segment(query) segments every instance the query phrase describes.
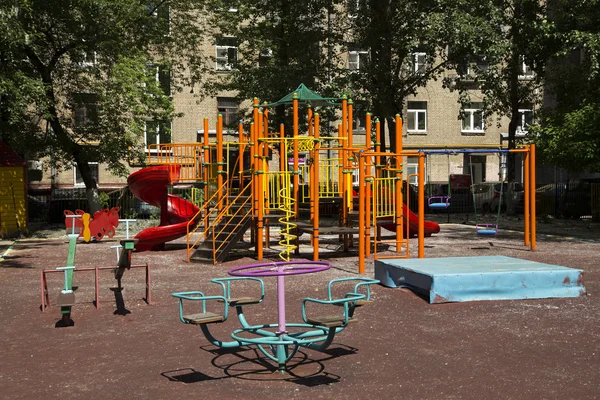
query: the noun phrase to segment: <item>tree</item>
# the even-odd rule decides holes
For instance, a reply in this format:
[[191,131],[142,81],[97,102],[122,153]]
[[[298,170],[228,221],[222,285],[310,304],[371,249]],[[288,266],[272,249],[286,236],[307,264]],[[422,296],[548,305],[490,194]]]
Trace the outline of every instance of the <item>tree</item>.
[[[395,146],[395,114],[402,114],[405,99],[432,80],[438,78],[448,65],[448,40],[450,33],[457,29],[451,17],[452,2],[445,3],[433,0],[372,0],[350,2],[354,7],[348,20],[348,28],[347,48],[365,51],[369,56],[369,62],[360,65],[358,70],[349,72],[345,78],[353,90],[353,97],[366,99],[373,107],[373,113],[382,121],[382,132],[387,124],[392,150]],[[385,135],[382,135],[382,151],[386,150]]]
[[[271,102],[277,101],[295,89],[302,83],[324,96],[331,96],[335,90],[331,85],[331,77],[335,72],[335,63],[333,49],[340,40],[337,17],[334,11],[340,0],[312,0],[308,1],[278,0],[271,1],[261,0],[240,0],[236,2],[220,0],[211,3],[210,25],[217,28],[214,39],[216,45],[221,41],[230,41],[235,48],[235,53],[229,54],[228,74],[219,74],[208,89],[214,92],[225,90],[235,91],[239,99],[248,99],[261,95],[263,100]],[[273,119],[278,124],[286,121],[284,107],[277,107]]]
[[125,161],[142,158],[145,150],[143,139],[147,121],[154,120],[165,139],[170,135],[169,122],[175,115],[170,92],[199,79],[204,67],[204,60],[197,52],[204,30],[196,21],[202,2],[193,0],[174,1],[156,0],[141,2],[134,0],[67,0],[56,2],[37,0],[3,0],[0,4],[0,91],[2,95],[0,104],[2,137],[20,152],[36,157],[51,156],[59,166],[75,164],[86,186],[91,212],[97,210],[97,185],[90,170],[89,162],[104,162],[112,172],[124,176],[127,172]]
[[556,27],[555,42],[561,45],[558,52],[550,59],[546,83],[547,97],[543,115],[539,125],[534,130],[543,161],[577,172],[600,172],[600,136],[598,132],[600,121],[600,3],[596,0],[583,2],[572,2],[564,0],[556,0],[553,5],[551,15]]
[[[456,78],[446,80],[446,84],[460,92],[460,99],[463,107],[470,103],[474,92],[482,98],[484,115],[489,119],[492,115],[497,118],[497,122],[506,117],[510,120],[508,130],[508,144],[509,150],[517,146],[516,134],[518,129],[522,127],[523,114],[518,110],[526,108],[533,110],[534,105],[540,102],[546,68],[547,60],[554,51],[553,34],[553,24],[548,21],[545,2],[537,0],[491,0],[475,2],[463,0],[457,2],[456,17],[459,24],[466,28],[460,34],[467,33],[466,41],[453,37],[452,58],[459,73]],[[515,177],[515,167],[514,154],[510,153],[507,158],[507,178],[510,183]]]

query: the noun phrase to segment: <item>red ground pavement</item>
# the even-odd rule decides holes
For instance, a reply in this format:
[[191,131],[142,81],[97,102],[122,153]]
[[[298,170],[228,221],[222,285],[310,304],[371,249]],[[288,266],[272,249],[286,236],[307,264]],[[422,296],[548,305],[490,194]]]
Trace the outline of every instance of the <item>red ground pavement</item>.
[[[84,399],[129,398],[167,399],[184,398],[241,399],[311,398],[316,399],[497,399],[584,399],[600,397],[600,287],[599,242],[540,236],[537,253],[526,250],[518,233],[504,231],[495,239],[475,237],[472,226],[442,225],[442,233],[426,240],[426,256],[503,255],[583,269],[588,296],[574,299],[475,302],[431,305],[410,291],[374,286],[375,304],[357,310],[357,322],[338,335],[327,353],[303,349],[291,363],[290,373],[280,374],[252,347],[239,352],[220,352],[206,341],[197,327],[181,324],[178,319],[177,300],[171,297],[171,292],[204,289],[207,294],[218,294],[218,286],[208,283],[211,278],[225,276],[229,267],[256,262],[246,257],[218,265],[187,264],[181,244],[168,245],[168,251],[133,254],[134,263],[150,263],[152,270],[152,305],[144,303],[144,275],[141,269],[125,272],[123,295],[128,315],[115,315],[114,276],[107,270],[100,274],[100,309],[93,308],[93,273],[81,272],[75,276],[77,302],[72,315],[75,327],[58,329],[53,326],[60,317],[59,309],[52,305],[44,314],[40,310],[40,270],[64,265],[67,253],[66,239],[20,240],[0,264],[0,319],[3,323],[0,338],[0,398],[13,399],[69,398]],[[325,298],[327,282],[333,278],[357,275],[357,255],[325,251],[339,248],[338,238],[322,239],[323,256],[333,262],[333,269],[318,274],[291,277],[286,281],[288,320],[300,320],[300,301],[305,296]],[[78,245],[76,266],[114,265],[114,241]],[[275,278],[266,278],[266,301],[245,310],[250,323],[276,322]],[[49,293],[54,304],[62,282],[60,274],[49,276]],[[215,328],[215,332],[226,336],[237,327],[235,317]],[[373,260],[368,261],[366,276],[373,276]],[[301,254],[309,258],[311,249],[304,247]]]

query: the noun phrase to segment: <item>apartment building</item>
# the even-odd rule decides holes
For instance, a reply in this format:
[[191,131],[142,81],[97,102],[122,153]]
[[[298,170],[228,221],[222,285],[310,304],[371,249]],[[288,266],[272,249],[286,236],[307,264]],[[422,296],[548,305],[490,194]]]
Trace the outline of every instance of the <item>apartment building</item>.
[[[506,141],[508,128],[508,119],[504,119],[498,124],[494,117],[483,115],[477,87],[473,86],[471,107],[461,111],[457,92],[444,87],[441,79],[431,82],[405,101],[403,115],[403,141],[405,149],[449,148],[453,146],[461,146],[465,148],[488,145],[499,146]],[[195,87],[185,87],[180,91],[172,93],[176,111],[184,115],[172,121],[170,134],[161,131],[153,121],[147,121],[144,140],[147,145],[163,143],[188,143],[197,141],[204,125],[204,119],[208,118],[210,134],[214,134],[218,114],[223,115],[225,126],[234,126],[242,113],[250,107],[250,100],[239,105],[234,92],[224,92],[212,97],[199,98]],[[429,156],[426,165],[426,181],[445,182],[450,174],[471,174],[473,183],[500,180],[504,178],[505,159],[497,154],[451,154]],[[30,187],[35,188],[75,188],[84,186],[76,167],[57,170],[50,159],[41,161],[30,162]],[[207,39],[202,50],[214,57],[213,67],[217,76],[228,74],[237,58],[237,43],[235,38],[225,38],[216,39],[216,44]],[[114,176],[102,165],[91,163],[92,171],[101,190],[121,188],[126,185],[126,178]],[[94,97],[80,99],[74,118],[82,123],[94,122]],[[363,51],[349,51],[344,59],[348,69],[357,70],[368,58],[368,53]],[[533,119],[534,111],[532,106],[523,105],[519,134],[524,135]],[[355,141],[357,145],[364,143],[364,114],[355,113]],[[469,80],[468,72],[447,71],[446,78]],[[409,157],[405,162],[407,175],[417,171],[417,159]],[[421,66],[423,54],[414,53],[414,67],[417,71]],[[168,81],[168,75],[156,68],[156,80]],[[524,80],[531,72],[524,63],[522,70]],[[517,177],[520,177],[520,166],[517,161]],[[130,165],[132,171],[140,166]],[[235,140],[234,135],[225,140]]]

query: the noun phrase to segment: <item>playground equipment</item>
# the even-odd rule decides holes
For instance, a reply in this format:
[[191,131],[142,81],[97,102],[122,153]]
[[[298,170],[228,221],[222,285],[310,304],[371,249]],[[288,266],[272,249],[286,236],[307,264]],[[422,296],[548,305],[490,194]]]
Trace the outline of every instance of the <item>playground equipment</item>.
[[198,207],[189,201],[168,193],[168,186],[177,181],[182,167],[178,165],[158,165],[148,167],[135,172],[129,176],[128,183],[130,190],[135,196],[148,203],[160,208],[160,222],[159,226],[145,229],[136,235],[137,242],[135,247],[138,251],[151,250],[158,250],[164,248],[164,243],[186,235],[188,228],[188,222],[198,211]]
[[[80,210],[73,212],[69,210],[64,210],[66,229],[75,229],[79,232],[79,237],[83,237],[84,241],[89,242],[93,236],[97,241],[101,240],[106,236],[112,238],[115,234],[115,230],[118,225],[119,217],[118,213],[120,209],[119,207],[114,207],[111,209],[103,209],[94,213],[93,218],[90,214]],[[79,216],[79,218],[72,218],[73,214]]]
[[[154,198],[153,204],[161,206],[161,226],[167,208],[166,201],[158,203],[159,193],[164,200],[168,190],[167,183],[196,183],[197,213],[177,213],[177,235],[182,234],[183,219],[187,219],[186,240],[189,260],[218,263],[223,260],[249,228],[257,260],[262,260],[265,246],[270,247],[270,227],[278,223],[281,229],[280,258],[288,262],[292,254],[300,252],[298,237],[303,231],[311,234],[312,258],[318,261],[320,235],[337,234],[343,236],[345,252],[353,236],[357,235],[359,244],[359,272],[364,272],[364,259],[372,254],[375,259],[383,256],[377,253],[382,244],[397,252],[397,257],[410,257],[410,236],[418,236],[418,257],[424,257],[424,237],[439,232],[439,225],[424,220],[424,166],[420,163],[417,173],[406,176],[403,165],[405,157],[416,157],[421,162],[427,153],[469,151],[463,147],[457,148],[404,150],[402,142],[402,120],[396,115],[395,153],[382,152],[380,148],[380,122],[367,113],[365,120],[365,143],[354,144],[353,121],[353,101],[344,97],[337,99],[324,98],[301,85],[296,90],[275,103],[259,105],[258,98],[253,100],[253,118],[248,130],[240,123],[234,141],[225,140],[222,115],[217,118],[215,143],[209,140],[208,119],[204,120],[203,143],[150,145],[147,163],[153,166],[135,173],[129,178],[135,194]],[[341,107],[341,121],[336,135],[322,137],[319,113],[314,109],[333,106]],[[270,126],[269,109],[280,106],[292,106],[293,126],[287,134],[283,125],[274,130]],[[404,178],[418,177],[418,213],[412,214],[403,197]],[[322,201],[335,202],[339,208],[339,226],[328,228],[321,226],[320,211]],[[137,182],[147,171],[163,171],[161,190],[141,190],[144,186]],[[155,232],[150,238],[158,245],[177,236]],[[306,111],[306,135],[299,135],[301,105]],[[527,214],[526,242],[534,235],[534,222]],[[391,230],[396,236],[389,241],[377,234],[382,226]],[[138,250],[153,248],[140,233]],[[502,151],[532,153],[534,146]],[[308,222],[301,220],[301,205],[307,206]],[[353,189],[353,182],[357,182],[358,194]],[[358,196],[358,207],[353,203]]]
[[[356,322],[354,315],[356,308],[372,303],[370,285],[380,283],[376,280],[363,278],[349,278],[335,279],[329,282],[327,299],[304,298],[301,305],[303,323],[289,323],[286,319],[285,284],[285,276],[315,273],[329,269],[332,265],[327,262],[303,261],[273,262],[241,266],[227,271],[234,278],[218,278],[211,281],[222,286],[223,296],[206,296],[199,291],[172,293],[179,301],[179,314],[181,323],[199,325],[204,335],[209,342],[220,348],[236,349],[245,346],[255,345],[268,358],[277,363],[277,369],[281,372],[286,371],[288,363],[300,348],[308,348],[320,351],[325,350],[333,341],[336,334],[341,332],[352,322]],[[278,319],[277,323],[251,325],[247,322],[242,306],[261,303],[264,299],[264,277],[277,277],[277,305]],[[231,333],[232,340],[219,340],[210,332],[209,325],[227,321],[229,314],[228,307],[235,307],[241,327]],[[232,298],[232,287],[234,282],[257,282],[253,285],[260,288],[260,296]],[[317,305],[339,310],[332,316],[317,316],[311,314],[312,307]],[[352,290],[341,297],[335,298],[333,288],[348,283],[354,283]],[[216,313],[207,310],[208,302],[223,302],[223,311]],[[200,313],[184,313],[184,299],[188,310],[192,305],[188,302],[199,302]]]
[[[123,288],[121,282],[123,275],[125,271],[134,268],[145,268],[145,282],[146,286],[145,297],[146,304],[151,304],[151,285],[150,266],[147,264],[132,264],[132,260],[131,256],[135,246],[136,240],[129,238],[129,223],[136,220],[118,220],[126,223],[126,239],[120,241],[120,246],[110,246],[117,249],[117,262],[115,266],[75,267],[74,264],[77,240],[80,236],[80,233],[75,233],[76,223],[70,224],[71,232],[68,236],[69,238],[69,249],[66,267],[61,267],[54,269],[43,269],[40,274],[41,309],[43,313],[50,304],[47,275],[54,273],[64,273],[65,276],[63,288],[60,293],[57,300],[56,305],[61,307],[62,321],[58,326],[72,326],[74,322],[70,319],[71,309],[75,304],[75,296],[72,285],[74,273],[94,271],[94,304],[97,309],[100,308],[99,285],[99,271],[106,270],[110,270],[114,272],[114,276],[117,281],[117,286],[115,290],[115,294],[117,298],[117,311],[122,308],[123,302],[120,294]],[[83,215],[77,214],[67,215],[66,218],[83,218]]]
[[[437,196],[432,194],[431,189],[431,183],[429,187],[430,188],[428,202],[428,206],[430,209],[437,210],[447,209],[450,205],[451,193],[450,165],[450,156],[448,153],[448,163],[447,161],[448,169],[448,184],[447,195],[441,195]],[[431,169],[429,166],[427,169],[428,176],[430,177],[430,173]],[[431,180],[429,177],[428,181],[431,182]]]
[[401,287],[408,288],[424,296],[431,304],[436,303],[493,300],[510,300],[544,298],[569,298],[585,296],[586,290],[583,284],[583,270],[502,256],[487,256],[485,257],[446,257],[442,258],[381,260],[375,261],[375,278],[380,280],[382,285],[392,288]]
[[[164,169],[171,183],[195,183],[199,186],[192,198],[199,199],[197,212],[194,216],[185,215],[189,220],[187,233],[188,259],[215,263],[222,261],[247,229],[251,229],[251,241],[255,244],[256,256],[259,260],[263,258],[264,247],[270,247],[270,227],[277,223],[281,226],[280,259],[287,261],[292,253],[298,253],[298,236],[303,232],[310,233],[314,261],[319,259],[319,234],[341,234],[344,239],[344,250],[348,249],[351,237],[358,234],[354,199],[357,195],[352,186],[358,175],[358,152],[379,149],[378,140],[371,141],[371,115],[367,114],[366,143],[357,145],[353,141],[353,102],[347,98],[335,99],[324,99],[301,84],[296,90],[275,103],[259,105],[258,99],[254,99],[253,120],[247,132],[240,123],[236,140],[229,142],[224,138],[221,115],[217,122],[215,144],[209,141],[208,122],[205,118],[203,143],[151,145],[147,163]],[[381,194],[373,193],[380,200],[369,202],[369,227],[373,221],[404,237],[418,234],[416,215],[402,211],[409,208],[402,202],[397,202],[395,181],[402,176],[402,155],[379,153],[376,162],[369,160],[369,168],[378,173],[368,172],[376,179]],[[313,107],[341,106],[342,117],[337,136],[321,136],[320,117]],[[269,109],[279,106],[293,106],[293,128],[286,136],[283,124],[274,132],[269,125]],[[322,227],[320,217],[321,204],[325,203],[339,206],[340,224],[335,227]],[[306,108],[307,135],[299,135],[300,116],[300,104]],[[439,225],[428,222],[425,235],[439,232]],[[137,174],[145,174],[140,170],[129,178],[135,193],[144,195],[135,188]],[[300,210],[302,205],[307,206],[308,222],[301,220]],[[139,236],[140,244],[136,249],[145,250],[143,237]],[[382,161],[387,157],[394,159],[392,163]],[[173,239],[165,234],[160,241]],[[405,226],[413,231],[404,233]],[[375,121],[377,132],[381,125]]]

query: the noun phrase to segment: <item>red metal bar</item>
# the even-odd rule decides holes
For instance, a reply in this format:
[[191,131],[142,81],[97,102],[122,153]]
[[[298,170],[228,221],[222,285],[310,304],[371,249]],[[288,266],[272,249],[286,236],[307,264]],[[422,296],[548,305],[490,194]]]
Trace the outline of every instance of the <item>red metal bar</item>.
[[96,267],[95,270],[95,305],[96,309],[99,309],[99,274],[98,267]]
[[[50,302],[47,287],[47,282],[46,273],[64,273],[63,271],[52,269],[45,269],[40,272],[41,280],[41,289],[42,311],[43,313],[47,307],[50,306]],[[100,267],[83,267],[74,269],[73,272],[82,271],[94,271],[95,275],[95,295],[96,309],[100,308],[99,305],[99,270],[104,270],[115,269],[118,267],[110,266],[104,266]],[[146,301],[151,305],[151,290],[150,283],[151,285],[150,269],[148,264],[138,264],[136,265],[131,265],[131,268],[146,268]]]

